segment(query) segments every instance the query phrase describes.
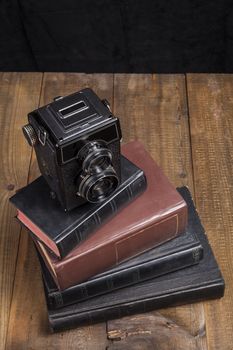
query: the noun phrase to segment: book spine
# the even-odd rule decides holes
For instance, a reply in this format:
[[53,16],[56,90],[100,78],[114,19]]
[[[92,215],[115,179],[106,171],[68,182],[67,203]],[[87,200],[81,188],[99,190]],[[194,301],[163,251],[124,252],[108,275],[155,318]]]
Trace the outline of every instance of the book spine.
[[79,326],[90,325],[99,322],[103,322],[112,319],[135,314],[136,313],[142,313],[166,307],[173,306],[183,305],[187,303],[192,303],[210,299],[214,299],[222,297],[224,293],[224,283],[222,279],[221,280],[217,280],[209,286],[203,286],[185,290],[182,292],[178,291],[170,294],[161,295],[149,298],[114,306],[91,310],[86,312],[78,313],[73,312],[72,314],[66,315],[58,314],[58,318],[56,315],[49,314],[49,321],[51,330],[55,332],[62,331]]
[[134,266],[127,269],[117,271],[117,272],[94,279],[88,281],[69,288],[63,291],[48,292],[48,304],[50,309],[55,309],[75,303],[83,301],[95,296],[108,293],[118,289],[154,278],[162,275],[168,273],[199,263],[203,256],[203,249],[201,245],[198,245],[179,252],[140,264],[141,265]]
[[127,183],[124,188],[117,192],[113,199],[107,202],[103,205],[96,211],[84,220],[82,222],[79,226],[74,229],[62,240],[57,243],[61,258],[65,257],[70,251],[82,241],[86,239],[90,233],[92,233],[97,230],[100,226],[112,217],[121,209],[138,197],[139,195],[145,191],[147,185],[146,178],[142,170],[133,179],[133,180]]

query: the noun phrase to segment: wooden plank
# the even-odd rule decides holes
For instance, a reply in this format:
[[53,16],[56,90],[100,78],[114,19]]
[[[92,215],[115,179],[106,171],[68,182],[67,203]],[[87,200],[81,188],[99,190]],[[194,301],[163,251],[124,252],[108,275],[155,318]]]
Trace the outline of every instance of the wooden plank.
[[[129,75],[120,74],[115,75],[114,86],[114,113],[120,117],[123,131],[123,138],[125,142],[136,138],[144,143],[145,146],[154,158],[161,166],[166,174],[175,186],[186,185],[193,191],[192,165],[190,148],[189,129],[185,82],[185,77],[182,75]],[[188,305],[177,308],[170,308],[166,310],[160,310],[163,316],[173,320],[177,327],[182,327],[187,332],[195,339],[196,348],[201,349],[206,349],[206,337],[204,329],[205,323],[203,304],[200,303],[195,305]],[[108,321],[108,331],[113,331],[116,327],[116,321]],[[157,343],[157,348],[163,349],[163,344],[166,337],[165,333],[160,339],[161,343]],[[184,338],[183,346],[189,349],[190,345],[188,338]],[[179,348],[180,342],[176,342],[174,337],[174,348]],[[160,327],[155,318],[155,330]],[[154,313],[155,317],[159,314]]]
[[[88,327],[84,327],[74,330],[58,334],[50,334],[48,327],[47,316],[39,265],[32,243],[27,234],[24,231],[20,241],[19,253],[17,264],[16,277],[8,336],[7,349],[55,349],[91,349],[101,350],[106,348],[107,341],[106,332],[106,324],[104,323]],[[54,96],[63,95],[67,95],[82,88],[89,86],[93,88],[100,97],[108,99],[111,104],[112,100],[113,76],[104,74],[89,75],[83,74],[75,74],[49,73],[44,75],[40,106],[50,102]],[[37,177],[39,173],[34,155],[30,171],[30,181]]]
[[0,210],[1,231],[0,240],[0,307],[1,311],[0,334],[0,348],[3,349],[5,344],[9,314],[15,271],[15,267],[19,241],[20,227],[14,219],[15,209],[10,205],[8,201],[15,191],[26,184],[31,154],[31,150],[27,146],[22,133],[21,126],[26,123],[27,112],[38,106],[39,96],[42,75],[35,73],[21,74],[23,73],[0,73],[0,147],[1,151],[0,164],[1,171],[0,176],[1,193]]
[[233,296],[232,292],[233,286],[233,217],[232,213],[233,201],[233,120],[232,116],[233,106],[233,75],[209,75],[202,74],[198,75],[188,75],[187,81],[190,117],[192,148],[194,171],[194,178],[197,207],[206,229],[210,241],[226,282],[226,286],[225,297],[219,301],[209,302],[205,304],[205,309],[208,341],[209,349],[213,350],[216,349],[232,350],[233,336]]

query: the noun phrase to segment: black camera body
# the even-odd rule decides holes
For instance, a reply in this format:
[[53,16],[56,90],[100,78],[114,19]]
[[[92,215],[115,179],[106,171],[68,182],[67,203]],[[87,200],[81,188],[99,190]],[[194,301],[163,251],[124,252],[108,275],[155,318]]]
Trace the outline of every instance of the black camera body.
[[120,149],[121,131],[119,119],[111,113],[107,100],[100,100],[96,94],[90,89],[85,89],[68,96],[55,98],[53,102],[34,111],[28,114],[28,119],[29,123],[23,127],[24,134],[31,146],[34,146],[40,170],[51,189],[51,195],[56,196],[65,210],[70,210],[87,202],[99,202],[107,198],[116,188],[121,181],[120,156]]

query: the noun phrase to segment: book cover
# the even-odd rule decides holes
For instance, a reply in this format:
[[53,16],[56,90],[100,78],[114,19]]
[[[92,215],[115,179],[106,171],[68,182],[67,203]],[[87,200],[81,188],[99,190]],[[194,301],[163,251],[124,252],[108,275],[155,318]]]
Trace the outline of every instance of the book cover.
[[129,159],[143,170],[147,179],[147,188],[145,192],[92,235],[75,248],[62,260],[57,259],[47,251],[45,247],[39,242],[39,247],[41,255],[50,271],[58,288],[63,290],[86,280],[130,258],[169,240],[184,232],[187,222],[187,206],[183,198],[171,184],[158,166],[153,160],[149,154],[139,142],[132,142],[122,147],[122,151]]
[[104,222],[112,217],[122,208],[132,201],[146,189],[146,179],[143,171],[126,158],[121,155],[122,182],[110,197],[101,203],[87,203],[69,212],[64,211],[57,200],[50,197],[50,189],[43,177],[41,176],[15,194],[10,200],[17,207],[17,219],[23,224],[59,258],[66,256],[79,243],[87,238],[89,234],[98,229]]
[[58,308],[78,302],[86,300],[99,295],[106,294],[112,291],[147,280],[199,263],[203,256],[203,249],[195,233],[187,229],[185,232],[173,239],[161,245],[120,264],[114,268],[95,276],[84,282],[66,289],[62,291],[58,289],[52,277],[41,256],[38,247],[37,251],[41,266],[42,272],[45,277],[44,284],[46,291],[48,307],[51,309]]
[[187,188],[181,188],[180,192],[188,204],[188,230],[196,234],[203,248],[203,259],[196,265],[182,269],[135,285],[120,289],[110,293],[93,298],[54,310],[48,308],[49,323],[52,330],[59,331],[87,324],[91,324],[136,313],[139,313],[161,308],[195,302],[210,299],[219,298],[224,295],[224,281],[208,241],[207,237]]

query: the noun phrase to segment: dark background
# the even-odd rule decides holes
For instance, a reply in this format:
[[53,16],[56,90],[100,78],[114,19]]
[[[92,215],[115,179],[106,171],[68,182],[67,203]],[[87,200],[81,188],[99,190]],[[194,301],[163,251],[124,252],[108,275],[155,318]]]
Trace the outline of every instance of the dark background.
[[154,72],[163,73],[196,72],[233,72],[233,1],[225,0],[212,1],[208,0],[147,0],[141,1],[135,0],[5,0],[0,2],[0,31],[1,35],[0,54],[0,71],[65,71],[88,72]]

